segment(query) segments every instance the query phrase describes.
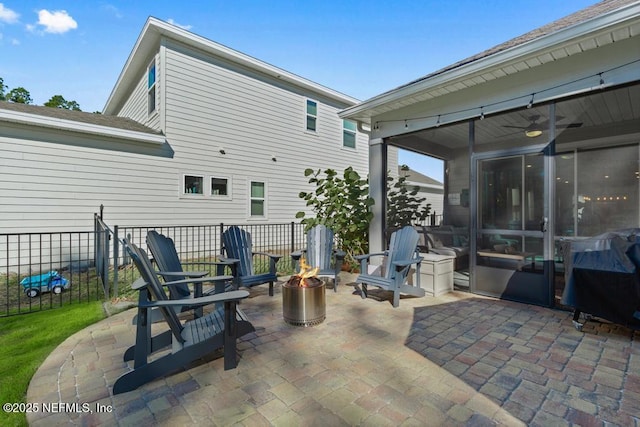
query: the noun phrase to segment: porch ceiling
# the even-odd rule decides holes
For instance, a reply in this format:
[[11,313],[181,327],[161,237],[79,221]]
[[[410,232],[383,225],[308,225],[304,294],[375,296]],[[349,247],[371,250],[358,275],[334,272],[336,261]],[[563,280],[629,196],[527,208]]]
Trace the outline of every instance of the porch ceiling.
[[[556,112],[557,122],[557,142],[561,144],[579,140],[586,140],[609,135],[611,127],[615,127],[616,134],[640,133],[640,85],[637,84],[608,91],[596,92],[580,99],[558,103]],[[466,122],[433,129],[427,129],[411,133],[389,137],[389,143],[405,149],[446,159],[451,150],[467,148],[469,143],[469,131]],[[548,108],[544,105],[534,107],[488,117],[482,122],[486,125],[476,126],[476,144],[490,143],[496,145],[517,146],[518,140],[522,141],[525,127],[531,123],[532,116],[539,116],[538,121],[543,122],[547,120]],[[579,127],[567,127],[568,125],[580,123]]]

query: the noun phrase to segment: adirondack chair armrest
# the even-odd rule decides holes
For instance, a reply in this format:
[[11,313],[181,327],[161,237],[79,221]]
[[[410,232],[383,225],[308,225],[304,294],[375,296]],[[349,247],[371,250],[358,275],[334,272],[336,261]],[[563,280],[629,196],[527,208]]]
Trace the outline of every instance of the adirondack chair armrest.
[[138,303],[141,308],[166,307],[188,305],[194,306],[207,305],[214,303],[233,301],[237,301],[249,297],[249,292],[245,290],[234,290],[236,291],[231,291],[220,294],[216,294],[202,297],[177,300],[146,301]]
[[384,252],[374,253],[359,255],[354,256],[355,259],[360,262],[360,270],[361,274],[366,274],[367,270],[368,270],[367,266],[371,257],[378,256],[384,256],[388,254],[388,250]]
[[173,277],[183,277],[198,278],[206,276],[209,273],[205,271],[190,271],[176,272],[156,271],[156,273],[164,278]]
[[423,259],[423,257],[417,257],[412,259],[406,260],[397,260],[392,263],[396,268],[399,267],[405,267],[409,265],[421,263]]
[[374,253],[359,255],[355,255],[354,258],[359,261],[369,259],[370,257],[377,256],[384,256],[388,254],[387,250],[386,252]]
[[174,281],[164,282],[163,285],[166,286],[173,286],[185,284],[200,284],[204,283],[213,282],[229,281],[233,279],[233,276],[225,275],[219,276],[211,276],[200,278],[196,278],[186,279]]
[[298,261],[307,250],[306,249],[302,249],[302,250],[292,252],[291,255],[291,256],[294,261]]
[[283,256],[274,254],[263,252],[253,252],[253,255],[261,255],[266,256],[277,262]]
[[222,264],[232,266],[240,262],[240,260],[236,258],[230,258],[219,256],[219,259]]
[[137,278],[131,285],[131,289],[134,290],[139,290],[147,286],[149,284],[142,278]]

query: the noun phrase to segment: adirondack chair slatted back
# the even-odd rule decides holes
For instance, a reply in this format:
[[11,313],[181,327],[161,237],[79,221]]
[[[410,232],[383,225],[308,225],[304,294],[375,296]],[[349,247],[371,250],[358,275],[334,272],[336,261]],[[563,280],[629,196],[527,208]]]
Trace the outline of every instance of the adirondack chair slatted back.
[[[137,268],[142,278],[146,283],[150,293],[155,300],[159,301],[168,300],[168,299],[145,251],[130,242],[125,241],[125,247],[130,256]],[[165,307],[159,307],[160,311],[167,322],[175,338],[182,343],[184,340],[181,335],[183,327],[175,312],[169,308]]]
[[334,234],[332,230],[323,225],[317,225],[309,230],[307,233],[307,263],[312,267],[318,267],[322,270],[327,270],[331,268]]
[[419,239],[419,236],[416,230],[410,226],[406,226],[401,229],[396,231],[391,235],[388,253],[385,267],[385,277],[390,279],[395,277],[396,271],[392,263],[398,260],[408,260],[414,258],[416,254],[416,250]]
[[[161,234],[154,230],[147,232],[146,242],[155,260],[159,270],[167,272],[181,272],[183,269],[181,264],[172,239]],[[179,299],[189,297],[191,293],[187,284],[176,286],[171,286],[169,290],[171,299]],[[176,281],[186,279],[186,276],[175,276],[171,279]]]
[[251,234],[244,230],[243,230],[236,226],[232,226],[223,233],[223,244],[228,258],[234,258],[239,260],[238,268],[240,276],[246,276],[253,275],[253,252],[252,247]]

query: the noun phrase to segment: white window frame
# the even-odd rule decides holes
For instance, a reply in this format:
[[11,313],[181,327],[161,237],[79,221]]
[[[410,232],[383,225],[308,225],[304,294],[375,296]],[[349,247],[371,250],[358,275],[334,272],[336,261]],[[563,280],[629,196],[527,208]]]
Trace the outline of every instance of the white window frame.
[[[181,196],[186,197],[191,197],[204,198],[207,188],[206,177],[204,174],[192,173],[183,173],[181,176],[181,186],[180,190]],[[202,186],[202,193],[191,193],[186,191],[186,178],[188,177],[201,178]]]
[[[216,199],[231,200],[232,198],[232,179],[230,176],[214,175],[209,175],[208,178],[209,187],[208,190],[208,195],[212,198]],[[213,194],[213,189],[212,180],[214,179],[225,179],[227,183],[227,194],[223,195]]]
[[[343,149],[352,150],[356,150],[357,148],[357,124],[354,122],[350,120],[343,119],[342,128],[342,147]],[[354,142],[354,146],[352,147],[345,145],[345,132],[348,133],[353,134]],[[346,127],[346,123],[351,123],[355,126],[356,130],[349,129]]]
[[[256,178],[249,178],[247,182],[247,193],[248,197],[247,216],[249,220],[263,220],[268,219],[268,183],[266,179]],[[252,215],[251,209],[251,205],[253,200],[261,200],[263,203],[263,216],[257,216]],[[263,198],[254,198],[251,193],[252,187],[252,183],[262,183],[264,187],[264,194]]]
[[[306,98],[304,105],[305,113],[305,131],[312,134],[318,134],[318,121],[319,105],[318,101],[310,98]],[[311,102],[315,104],[316,114],[314,115],[308,112],[309,103]],[[308,120],[311,116],[315,121],[315,129],[313,130],[308,128]]]
[[[158,72],[156,59],[154,58],[151,62],[147,68],[147,92],[148,114],[150,116],[157,113],[157,79],[158,77],[157,70]],[[153,84],[150,80],[151,71],[153,68]]]

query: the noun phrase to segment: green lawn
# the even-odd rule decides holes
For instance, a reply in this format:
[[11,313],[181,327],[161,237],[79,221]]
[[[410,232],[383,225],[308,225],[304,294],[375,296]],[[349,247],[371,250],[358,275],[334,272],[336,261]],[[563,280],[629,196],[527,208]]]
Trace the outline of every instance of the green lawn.
[[[102,301],[88,302],[34,313],[0,318],[0,402],[4,404],[25,402],[27,388],[32,377],[40,365],[53,350],[58,345],[71,335],[87,326],[96,322],[105,317],[102,308]],[[18,413],[6,413],[3,409],[0,413],[0,426],[27,426],[26,415]]]

